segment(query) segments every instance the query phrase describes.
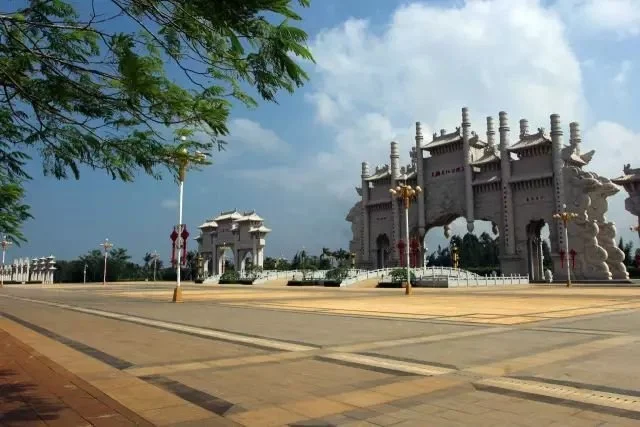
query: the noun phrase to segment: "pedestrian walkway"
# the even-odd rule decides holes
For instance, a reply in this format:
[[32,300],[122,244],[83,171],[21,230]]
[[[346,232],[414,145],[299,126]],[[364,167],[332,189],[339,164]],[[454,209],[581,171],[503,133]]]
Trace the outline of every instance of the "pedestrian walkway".
[[66,427],[85,426],[149,426],[153,425],[56,363],[40,354],[0,328],[0,426],[62,426]]

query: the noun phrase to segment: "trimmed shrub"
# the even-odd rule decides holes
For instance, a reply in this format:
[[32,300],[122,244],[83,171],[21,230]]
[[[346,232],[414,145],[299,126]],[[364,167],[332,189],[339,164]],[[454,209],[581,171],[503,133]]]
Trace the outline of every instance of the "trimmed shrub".
[[[393,270],[392,270],[390,276],[391,274],[391,278],[392,282],[396,283],[405,282],[407,277],[407,272],[406,268],[397,268]],[[410,278],[412,283],[414,283],[416,279],[416,277],[413,271],[411,271],[410,274]]]

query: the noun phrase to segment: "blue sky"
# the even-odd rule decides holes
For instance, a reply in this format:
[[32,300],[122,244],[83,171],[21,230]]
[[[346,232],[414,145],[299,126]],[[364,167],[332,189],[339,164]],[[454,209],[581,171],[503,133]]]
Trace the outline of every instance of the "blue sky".
[[[301,10],[317,63],[307,65],[312,80],[294,95],[280,94],[278,105],[263,103],[255,111],[237,107],[232,113],[228,151],[214,154],[214,165],[189,175],[185,184],[185,220],[195,238],[198,224],[228,209],[256,210],[273,230],[267,240],[267,256],[290,256],[304,246],[312,252],[324,247],[346,247],[350,238],[346,214],[357,198],[354,188],[359,185],[360,162],[366,160],[373,165],[387,163],[390,140],[400,141],[404,163],[408,163],[414,123],[421,120],[428,136],[432,129],[456,127],[462,105],[470,108],[475,131],[484,133],[484,117],[504,110],[510,113],[514,127],[521,116],[529,119],[531,128],[548,127],[549,113],[561,113],[567,137],[569,121],[581,122],[584,150],[597,149],[589,170],[611,178],[621,174],[623,163],[634,162],[640,167],[639,83],[634,78],[640,65],[640,2],[633,0],[563,0],[553,1],[515,0],[434,2],[314,0],[310,9]],[[28,242],[11,250],[9,257],[54,255],[65,260],[98,248],[105,237],[128,250],[138,263],[146,251],[157,250],[166,261],[170,257],[170,232],[177,219],[177,187],[171,180],[155,181],[143,175],[134,183],[113,182],[104,172],[84,170],[80,181],[58,181],[41,175],[39,163],[30,166],[35,179],[26,186],[34,218],[24,226]],[[634,219],[624,211],[624,191],[610,199],[610,219],[619,224],[618,231],[624,238],[635,238],[628,230]],[[430,249],[444,243],[441,230],[434,230],[427,237]],[[462,225],[456,222],[453,231],[462,232]]]

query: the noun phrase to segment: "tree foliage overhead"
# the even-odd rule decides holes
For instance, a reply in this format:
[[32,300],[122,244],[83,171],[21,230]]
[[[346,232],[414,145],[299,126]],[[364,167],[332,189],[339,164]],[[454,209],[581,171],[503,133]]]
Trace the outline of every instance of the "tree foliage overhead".
[[[175,177],[178,168],[172,156],[175,136],[187,136],[195,149],[208,150],[223,143],[220,138],[229,132],[226,125],[233,100],[250,107],[258,104],[245,88],[252,86],[263,100],[274,101],[279,90],[292,91],[303,84],[307,76],[295,59],[313,60],[306,46],[307,34],[289,23],[300,19],[293,9],[293,5],[310,6],[308,0],[17,0],[2,3],[0,9],[0,167],[26,178],[22,162],[26,152],[36,152],[42,157],[44,174],[58,178],[79,177],[81,166],[104,170],[115,179],[132,181],[139,169],[158,179],[167,168]],[[208,135],[204,140],[194,137],[196,133]]]

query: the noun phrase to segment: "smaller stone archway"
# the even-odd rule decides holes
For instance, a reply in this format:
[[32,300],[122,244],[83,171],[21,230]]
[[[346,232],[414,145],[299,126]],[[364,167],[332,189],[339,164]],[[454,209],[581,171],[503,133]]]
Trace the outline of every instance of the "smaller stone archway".
[[376,264],[377,268],[385,268],[389,267],[390,260],[391,246],[390,240],[386,233],[384,234],[380,234],[376,239]]
[[252,250],[238,250],[239,266],[236,267],[240,273],[246,273],[248,267],[252,267],[255,259],[255,256]]
[[542,229],[546,226],[546,222],[542,219],[532,220],[526,225],[527,246],[526,250],[527,254],[527,268],[530,281],[535,282],[540,282],[544,281],[544,261]]

